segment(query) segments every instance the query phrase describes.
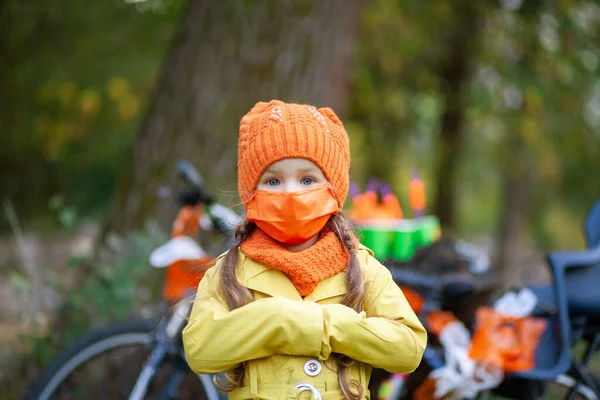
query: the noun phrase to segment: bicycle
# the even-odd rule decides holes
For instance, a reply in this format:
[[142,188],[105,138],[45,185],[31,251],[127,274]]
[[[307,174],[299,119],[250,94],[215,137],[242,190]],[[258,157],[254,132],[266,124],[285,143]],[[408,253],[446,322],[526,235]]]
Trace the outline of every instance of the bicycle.
[[221,400],[227,397],[217,390],[210,375],[195,375],[186,364],[181,335],[191,308],[191,301],[179,301],[189,294],[194,293],[202,274],[190,274],[190,269],[196,267],[207,267],[211,259],[190,237],[195,237],[201,224],[204,229],[212,229],[225,235],[228,247],[233,239],[233,233],[240,217],[231,210],[213,201],[200,175],[191,164],[182,161],[176,166],[187,187],[180,199],[180,212],[175,222],[171,241],[153,252],[149,263],[157,267],[167,267],[166,282],[163,292],[163,299],[166,304],[177,304],[173,312],[157,321],[144,319],[120,322],[91,332],[67,349],[45,368],[26,394],[27,399],[47,400],[52,399],[95,398],[139,400],[149,398],[155,398],[163,400],[192,398],[196,399]]
[[[73,398],[82,396],[77,387],[72,388],[67,384],[80,368],[94,368],[88,365],[95,358],[105,358],[120,365],[114,366],[104,364],[97,368],[100,372],[128,364],[128,368],[117,376],[119,380],[109,385],[99,382],[102,390],[87,382],[83,382],[86,389],[93,388],[96,397],[137,399],[150,398],[168,399],[193,397],[214,400],[223,399],[227,396],[218,391],[209,375],[195,376],[186,365],[181,339],[181,334],[191,307],[191,302],[179,302],[174,312],[158,321],[150,320],[136,320],[119,323],[91,332],[56,358],[42,373],[28,393],[27,399]],[[200,276],[191,278],[183,272],[194,265],[206,264],[209,259],[204,252],[191,238],[197,235],[198,225],[204,225],[205,230],[212,228],[224,233],[228,239],[227,247],[231,244],[233,228],[239,221],[239,217],[230,210],[212,201],[212,197],[206,188],[199,173],[189,163],[179,162],[178,169],[188,188],[182,198],[179,216],[174,225],[173,237],[181,239],[176,246],[162,246],[151,255],[150,263],[155,266],[168,266],[163,296],[166,303],[175,302],[196,289]],[[418,287],[419,281],[406,281],[406,272],[403,279],[395,275],[398,282]],[[199,206],[207,210],[203,220]],[[405,286],[404,291],[408,294],[411,289]],[[62,396],[60,390],[64,390],[66,396]]]
[[[588,368],[589,362],[600,346],[600,290],[596,287],[600,281],[600,200],[592,208],[586,219],[584,229],[588,245],[587,249],[577,252],[550,252],[547,258],[553,279],[550,285],[531,285],[527,287],[537,298],[537,305],[531,316],[546,320],[546,326],[535,352],[534,367],[524,371],[507,373],[499,383],[479,391],[474,398],[483,399],[528,399],[559,398],[596,400],[600,398],[600,381]],[[444,347],[429,325],[430,314],[447,310],[456,302],[466,302],[481,286],[476,279],[457,279],[451,275],[441,279],[418,272],[391,267],[395,282],[408,287],[406,293],[412,294],[413,303],[429,333],[429,343],[420,366],[413,374],[392,380],[396,385],[392,399],[415,398],[419,399],[434,398],[422,396],[433,396],[430,388],[419,393],[419,389],[424,389],[430,372],[443,367],[446,363]],[[574,354],[573,349],[575,345],[583,342],[587,347],[578,359]],[[461,318],[467,327],[471,327],[470,316]]]
[[[548,258],[554,277],[553,285],[530,287],[540,299],[541,306],[535,314],[547,319],[551,328],[546,331],[538,348],[535,368],[523,373],[508,375],[498,387],[479,393],[479,399],[500,396],[537,399],[550,392],[548,385],[554,384],[567,390],[565,398],[599,399],[598,391],[594,380],[585,367],[600,344],[600,299],[597,292],[579,290],[582,282],[591,282],[600,277],[600,201],[593,209],[586,223],[586,234],[590,249],[576,253],[551,253]],[[166,399],[194,397],[216,400],[227,398],[215,388],[210,375],[195,376],[187,366],[181,342],[181,332],[191,307],[190,302],[180,302],[174,312],[158,321],[140,320],[117,324],[91,333],[61,355],[45,369],[28,394],[28,399],[73,398],[73,392],[63,397],[50,397],[68,376],[93,358],[120,350],[117,356],[106,356],[111,361],[120,361],[121,367],[125,358],[139,368],[129,368],[118,376],[119,380],[111,385],[105,384],[94,393],[97,397],[140,399],[151,397]],[[472,318],[474,298],[488,290],[483,281],[464,275],[433,276],[390,265],[390,269],[395,280],[413,301],[413,307],[425,321],[429,312],[442,311],[463,314],[459,319],[469,325]],[[239,217],[230,210],[213,202],[205,187],[199,174],[188,163],[179,163],[179,171],[190,188],[187,199],[182,207],[202,204],[207,210],[205,222],[222,232],[231,240],[233,227]],[[423,383],[430,371],[445,365],[444,349],[434,334],[430,334],[430,342],[421,365],[414,374],[406,376],[395,376],[395,399],[410,398]],[[182,291],[195,289],[194,281],[178,280],[178,269],[173,268],[167,272],[178,285],[166,286],[164,296],[178,298]],[[572,345],[583,338],[589,346],[581,361],[577,361],[572,355]],[[463,246],[462,253],[470,264],[479,264],[475,272],[486,272],[472,248]],[[185,219],[192,228],[198,223],[198,215],[190,211]],[[197,256],[203,255],[201,249],[194,249],[190,241],[188,249]],[[176,251],[175,258],[162,262],[173,266],[178,261]],[[104,364],[100,369],[111,369]],[[461,306],[469,303],[468,310]]]

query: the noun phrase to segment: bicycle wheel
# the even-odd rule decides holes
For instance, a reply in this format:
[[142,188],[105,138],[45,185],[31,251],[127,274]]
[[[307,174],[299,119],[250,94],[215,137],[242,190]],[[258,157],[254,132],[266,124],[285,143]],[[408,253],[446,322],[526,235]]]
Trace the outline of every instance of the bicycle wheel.
[[[91,333],[69,348],[48,365],[29,390],[26,399],[47,400],[54,399],[58,400],[79,398],[92,399],[127,399],[132,390],[145,362],[152,351],[155,340],[153,333],[157,326],[157,321],[139,320],[115,324]],[[146,394],[145,399],[164,398],[166,389],[171,391],[173,397],[180,399],[209,399],[204,386],[209,380],[200,378],[187,368],[181,357],[170,355],[164,358],[152,379]],[[178,375],[177,393],[172,393],[172,380],[174,375]]]

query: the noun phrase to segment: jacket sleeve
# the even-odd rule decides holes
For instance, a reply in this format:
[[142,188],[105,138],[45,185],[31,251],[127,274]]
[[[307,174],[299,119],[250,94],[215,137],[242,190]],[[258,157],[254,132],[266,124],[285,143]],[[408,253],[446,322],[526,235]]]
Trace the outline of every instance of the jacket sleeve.
[[367,265],[365,277],[365,295],[364,312],[358,313],[350,308],[340,304],[330,304],[322,305],[326,326],[325,330],[326,334],[322,355],[331,352],[343,354],[354,359],[391,372],[406,373],[414,371],[420,363],[427,341],[427,334],[399,287],[393,280],[390,271],[369,255],[366,260]]
[[281,297],[274,297],[257,300],[230,312],[219,292],[218,265],[209,270],[200,283],[189,321],[183,332],[183,343],[187,361],[194,373],[214,373],[228,370],[245,361],[277,354],[300,355],[318,357],[322,348],[324,325],[323,311],[317,303],[295,301]]

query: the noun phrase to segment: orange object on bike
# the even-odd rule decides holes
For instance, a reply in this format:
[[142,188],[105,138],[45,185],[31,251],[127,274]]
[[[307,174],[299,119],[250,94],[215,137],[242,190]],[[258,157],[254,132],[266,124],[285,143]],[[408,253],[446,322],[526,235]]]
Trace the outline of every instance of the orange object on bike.
[[212,260],[209,256],[205,258],[196,260],[183,260],[175,262],[168,267],[166,273],[166,283],[163,290],[163,298],[168,301],[177,301],[182,299],[188,291],[196,289],[206,270],[211,264]]
[[349,215],[353,220],[358,221],[366,219],[369,213],[369,208],[365,200],[364,194],[357,194],[352,197],[352,207],[349,211]]
[[382,197],[382,206],[388,215],[390,219],[403,219],[403,213],[398,199],[395,195],[390,193]]
[[422,211],[425,209],[426,205],[425,187],[423,181],[419,178],[411,178],[409,186],[409,198],[410,204],[412,209]]
[[358,221],[371,219],[375,219],[374,213],[377,208],[377,194],[373,192],[367,192],[359,194],[352,196],[352,207],[349,213],[350,216],[353,220]]
[[[205,266],[209,265],[212,259],[208,257],[196,260],[183,260],[175,262],[167,267],[165,283],[163,290],[163,298],[168,301],[177,301],[183,298],[188,290],[195,290],[203,276],[206,269]],[[184,206],[180,210],[178,215],[172,226],[172,237],[188,236],[195,237],[199,232],[200,227],[199,220],[203,214],[201,206]]]
[[405,286],[400,286],[401,289],[404,295],[414,312],[418,314],[422,309],[426,301],[420,295],[410,288]]
[[194,237],[199,233],[199,221],[203,214],[202,206],[192,206],[188,205],[181,208],[176,219],[173,224],[171,237],[187,236]]
[[366,206],[372,209],[376,209],[378,202],[378,196],[376,192],[372,190],[368,190],[363,194],[366,205]]
[[433,311],[428,313],[426,318],[428,331],[436,335],[440,334],[448,324],[459,321],[453,313],[445,311]]
[[477,328],[472,339],[469,357],[474,360],[493,365],[509,372],[515,372],[528,370],[534,367],[535,352],[546,326],[546,320],[532,317],[516,318],[504,315],[489,307],[482,307],[476,312]]
[[362,194],[358,194],[352,197],[352,208],[349,212],[350,217],[355,221],[374,220],[382,221],[383,220],[397,220],[403,218],[403,212],[397,197],[392,193],[384,195],[380,203],[376,192],[369,190]]
[[435,396],[436,386],[436,380],[432,378],[427,378],[418,386],[413,395],[413,400],[439,400],[439,398]]

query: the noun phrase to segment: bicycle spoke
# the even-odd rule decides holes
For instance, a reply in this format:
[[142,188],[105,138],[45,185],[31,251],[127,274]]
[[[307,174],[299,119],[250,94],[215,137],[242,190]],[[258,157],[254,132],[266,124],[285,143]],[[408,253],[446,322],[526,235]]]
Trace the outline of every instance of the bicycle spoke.
[[[152,340],[155,326],[145,321],[134,321],[129,323],[117,324],[92,333],[59,356],[53,364],[49,365],[28,393],[27,399],[59,400],[70,399],[112,400],[128,399],[136,383],[140,378],[141,372],[153,351],[162,347]],[[142,385],[146,394],[143,399],[154,399],[169,398],[181,400],[192,399],[207,399],[206,384],[210,385],[211,400],[216,398],[211,382],[203,381],[190,370],[180,355],[170,355],[163,352],[161,356],[156,358],[152,368]]]

